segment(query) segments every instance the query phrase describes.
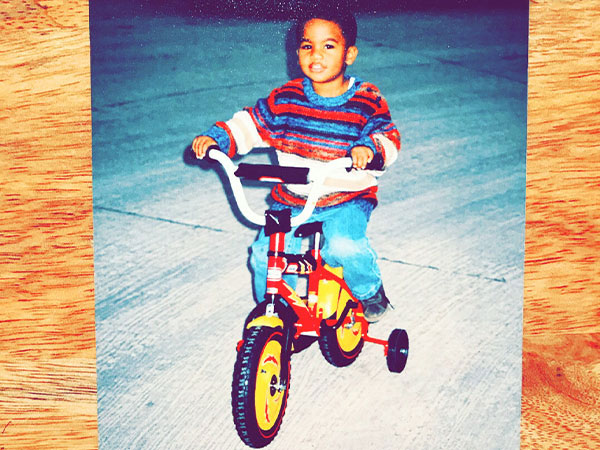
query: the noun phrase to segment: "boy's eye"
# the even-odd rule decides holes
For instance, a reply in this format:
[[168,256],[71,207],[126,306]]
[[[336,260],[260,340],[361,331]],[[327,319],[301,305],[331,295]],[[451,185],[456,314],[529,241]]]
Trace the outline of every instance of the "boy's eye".
[[326,44],[325,47],[327,49],[333,49],[336,47],[332,44]]
[[300,46],[300,49],[303,50],[309,50],[313,47],[312,46],[308,44],[304,44]]

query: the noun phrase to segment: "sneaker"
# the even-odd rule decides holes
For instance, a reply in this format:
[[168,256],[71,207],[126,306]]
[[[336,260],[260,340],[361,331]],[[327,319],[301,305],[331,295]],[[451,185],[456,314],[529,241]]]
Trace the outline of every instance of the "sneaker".
[[382,285],[374,296],[370,298],[361,301],[363,305],[363,312],[366,320],[371,323],[377,322],[385,313],[388,309],[388,305],[393,308],[389,300],[385,294],[384,290]]

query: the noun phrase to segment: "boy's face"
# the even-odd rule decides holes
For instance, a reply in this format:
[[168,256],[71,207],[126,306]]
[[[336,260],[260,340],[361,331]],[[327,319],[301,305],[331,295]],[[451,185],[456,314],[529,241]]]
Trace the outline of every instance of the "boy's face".
[[353,63],[359,51],[354,46],[347,48],[341,29],[336,23],[320,19],[313,19],[306,23],[298,52],[299,64],[302,71],[312,82],[317,92],[317,87],[325,89],[334,88],[343,83],[344,79],[345,67]]

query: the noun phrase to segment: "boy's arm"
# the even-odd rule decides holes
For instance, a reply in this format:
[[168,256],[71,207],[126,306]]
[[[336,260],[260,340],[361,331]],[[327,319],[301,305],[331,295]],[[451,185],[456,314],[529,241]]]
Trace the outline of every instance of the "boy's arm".
[[390,166],[396,159],[401,146],[400,134],[391,118],[387,103],[383,97],[375,90],[376,96],[372,101],[375,106],[373,114],[369,118],[358,139],[354,144],[352,150],[353,154],[356,148],[365,147],[369,148],[374,153],[381,153],[384,158],[385,167]]
[[231,119],[226,122],[218,122],[209,129],[205,134],[217,144],[222,151],[232,157],[236,154],[244,155],[251,151],[254,147],[263,147],[268,145],[270,140],[273,135],[273,129],[277,127],[278,120],[277,116],[273,111],[276,96],[280,89],[274,89],[267,98],[262,98],[258,100],[254,107],[247,107],[235,114]]
[[260,146],[263,142],[251,117],[247,110],[243,110],[236,113],[231,119],[226,122],[218,122],[214,125],[203,135],[196,138],[192,146],[195,152],[194,143],[197,143],[200,148],[204,145],[208,146],[207,142],[216,143],[222,151],[232,157],[236,154],[244,155],[251,151],[255,146]]
[[248,107],[234,114],[232,118],[225,122],[217,122],[206,132],[195,139],[192,146],[198,157],[203,157],[202,151],[212,143],[216,145],[231,158],[236,154],[245,155],[255,147],[266,146],[265,142],[271,135],[271,122],[274,117],[271,108],[274,101],[275,90],[266,98],[259,99],[253,108]]

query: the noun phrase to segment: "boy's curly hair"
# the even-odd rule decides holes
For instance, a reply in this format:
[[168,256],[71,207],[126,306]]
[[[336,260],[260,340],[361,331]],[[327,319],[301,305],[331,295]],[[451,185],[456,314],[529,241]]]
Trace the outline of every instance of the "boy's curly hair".
[[297,44],[299,45],[303,36],[305,24],[313,19],[320,19],[336,23],[340,28],[346,42],[346,47],[354,46],[356,44],[357,30],[357,23],[354,15],[350,12],[348,7],[342,2],[318,2],[310,6],[303,8],[297,17],[295,27]]

